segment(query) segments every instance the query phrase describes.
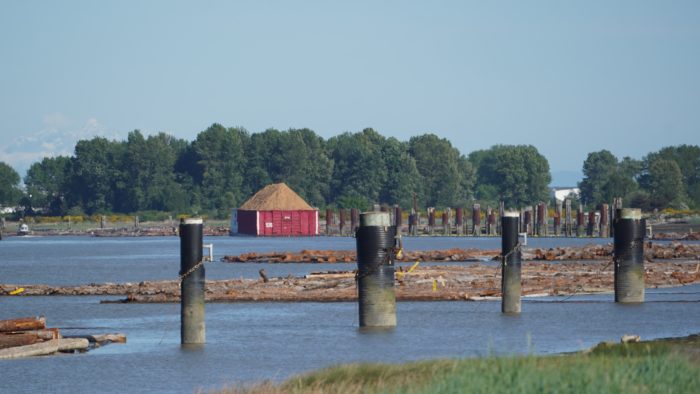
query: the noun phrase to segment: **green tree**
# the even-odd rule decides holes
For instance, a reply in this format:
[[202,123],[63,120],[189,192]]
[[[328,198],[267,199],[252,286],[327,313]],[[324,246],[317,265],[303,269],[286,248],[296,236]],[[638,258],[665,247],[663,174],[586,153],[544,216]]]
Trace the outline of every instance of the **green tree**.
[[609,150],[602,150],[601,151],[589,153],[583,165],[583,170],[584,178],[579,184],[582,202],[586,204],[595,204],[605,202],[609,200],[604,194],[604,191],[609,182],[611,175],[615,173],[618,167],[618,160]]
[[10,166],[4,162],[0,162],[0,206],[15,206],[19,201],[22,195],[22,193],[19,187],[20,177],[18,173]]
[[375,202],[379,202],[380,194],[387,176],[387,170],[382,155],[381,149],[383,137],[371,129],[365,129],[361,132],[352,134],[347,132],[330,139],[327,144],[329,155],[334,163],[331,184],[331,201],[362,201],[367,205]]
[[530,145],[496,145],[484,153],[477,154],[479,166],[477,170],[477,180],[480,185],[492,185],[496,191],[498,198],[504,201],[507,206],[517,207],[542,201],[547,199],[549,195],[548,186],[551,180],[547,159],[538,152],[536,148]]
[[247,131],[241,128],[225,128],[219,124],[214,124],[206,130],[200,133],[192,145],[197,167],[193,178],[201,190],[201,201],[205,209],[218,210],[219,216],[225,216],[229,210],[241,202],[244,197],[242,193],[243,178],[246,165],[246,157],[244,153],[244,147],[249,137]]
[[110,212],[119,206],[119,202],[125,188],[124,175],[122,171],[125,151],[125,146],[124,142],[110,141],[101,137],[96,137],[90,140],[82,140],[77,143],[75,149],[75,155],[73,159],[73,174],[70,193],[76,197],[76,204],[82,208],[87,214]]
[[649,190],[651,204],[653,208],[663,208],[671,206],[676,207],[680,207],[684,199],[684,188],[683,177],[680,168],[676,162],[672,160],[657,159],[652,162],[649,167]]
[[150,210],[180,212],[186,211],[189,203],[184,187],[176,181],[175,165],[177,158],[186,147],[186,142],[177,139],[164,133],[160,133],[154,136],[149,136],[146,140],[139,130],[129,133],[126,144],[126,154],[128,158],[124,163],[123,171],[126,175],[125,180],[125,193],[118,210],[124,212],[135,212],[141,210]]
[[409,154],[409,145],[392,137],[385,140],[382,145],[382,155],[387,171],[387,178],[380,193],[380,201],[389,204],[397,204],[405,208],[412,207],[412,201],[413,193],[421,194],[420,184],[421,176],[418,171],[415,159]]
[[62,156],[50,157],[43,158],[41,162],[37,162],[32,164],[26,174],[24,181],[29,198],[33,207],[43,208],[48,215],[65,215],[69,206],[69,197],[67,194],[70,190],[72,171],[72,165],[70,157]]
[[292,129],[283,132],[273,129],[269,129],[262,133],[253,134],[250,138],[246,151],[249,156],[245,179],[246,189],[248,196],[269,183],[284,182],[304,198],[311,204],[317,206],[324,205],[329,192],[329,184],[333,166],[326,152],[323,139],[317,136],[311,129]]
[[421,182],[423,186],[423,193],[422,198],[427,206],[444,207],[454,206],[465,203],[472,193],[471,185],[473,185],[474,175],[471,165],[467,160],[447,139],[441,138],[433,134],[425,134],[420,136],[412,137],[409,141],[409,152],[416,162],[417,169],[421,176]]
[[695,207],[700,207],[700,147],[695,145],[681,145],[677,146],[664,147],[657,152],[651,153],[645,157],[644,162],[645,166],[645,170],[642,177],[640,177],[640,184],[648,190],[650,186],[649,169],[653,162],[659,160],[667,160],[674,161],[678,166],[682,176],[684,187],[691,204]]

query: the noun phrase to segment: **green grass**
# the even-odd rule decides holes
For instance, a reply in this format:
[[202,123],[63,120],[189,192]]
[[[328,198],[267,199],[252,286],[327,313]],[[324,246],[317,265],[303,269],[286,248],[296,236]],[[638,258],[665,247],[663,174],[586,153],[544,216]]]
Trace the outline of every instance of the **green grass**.
[[696,336],[678,341],[643,342],[634,344],[597,346],[592,352],[550,356],[494,357],[458,360],[440,360],[416,362],[398,365],[376,364],[354,364],[328,368],[306,375],[293,378],[279,385],[265,383],[254,386],[225,389],[224,393],[542,393],[696,393],[700,387],[700,362],[698,355],[700,340]]

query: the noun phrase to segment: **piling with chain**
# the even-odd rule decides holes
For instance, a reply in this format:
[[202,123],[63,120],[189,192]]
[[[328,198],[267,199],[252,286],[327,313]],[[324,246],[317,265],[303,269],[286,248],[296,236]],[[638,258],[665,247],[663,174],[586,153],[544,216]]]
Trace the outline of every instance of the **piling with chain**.
[[360,224],[356,233],[356,243],[358,268],[356,277],[358,293],[359,313],[359,321],[360,327],[396,327],[396,300],[394,286],[394,256],[396,244],[396,227],[390,225],[389,215],[381,212],[365,212],[360,215]]
[[644,258],[644,239],[646,231],[646,221],[642,218],[640,209],[624,208],[617,211],[614,225],[614,246],[613,253],[615,302],[624,303],[639,303],[644,302],[645,291],[644,286],[645,281]]
[[180,242],[180,251],[181,261],[180,266],[181,288],[181,344],[205,344],[205,271],[203,263],[203,222],[201,218],[182,218],[179,226]]
[[501,265],[502,269],[502,313],[520,313],[521,309],[521,252],[518,240],[518,232],[519,212],[515,211],[506,211],[501,219],[502,237]]

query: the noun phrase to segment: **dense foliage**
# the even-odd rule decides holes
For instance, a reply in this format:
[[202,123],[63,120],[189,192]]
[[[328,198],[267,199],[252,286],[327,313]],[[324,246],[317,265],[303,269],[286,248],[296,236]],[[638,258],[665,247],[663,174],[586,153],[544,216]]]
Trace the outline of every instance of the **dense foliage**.
[[625,156],[620,162],[611,152],[605,150],[589,153],[583,165],[584,178],[579,185],[581,189],[581,199],[583,203],[594,205],[605,202],[609,202],[615,197],[623,197],[625,205],[649,210],[667,208],[685,209],[690,208],[700,208],[700,147],[692,145],[678,145],[680,146],[665,147],[656,152],[650,153],[638,161]]
[[[149,212],[203,214],[224,217],[262,187],[273,182],[285,182],[315,207],[367,208],[375,203],[398,204],[409,210],[415,195],[420,208],[465,206],[477,201],[495,205],[500,199],[513,208],[549,200],[550,169],[546,158],[532,146],[499,145],[464,156],[446,139],[430,134],[415,136],[408,141],[387,138],[370,128],[354,133],[347,132],[325,140],[310,129],[269,130],[252,134],[241,128],[228,128],[214,123],[191,142],[162,133],[145,137],[138,129],[130,133],[125,141],[118,141],[97,137],[77,142],[73,156],[48,157],[31,165],[24,179],[24,191],[20,187],[20,175],[6,163],[0,163],[0,206],[22,206],[24,214],[62,215]],[[627,205],[649,209],[667,207],[700,207],[700,146],[665,147],[638,160],[624,158],[620,161],[607,150],[590,153],[583,164],[584,180],[580,183],[582,203],[589,204],[608,202],[618,196],[625,197]]]

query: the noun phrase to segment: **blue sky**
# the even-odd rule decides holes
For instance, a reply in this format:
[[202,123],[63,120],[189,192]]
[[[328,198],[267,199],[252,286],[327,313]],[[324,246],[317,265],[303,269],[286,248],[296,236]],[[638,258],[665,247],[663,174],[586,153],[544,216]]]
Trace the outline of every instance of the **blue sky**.
[[98,135],[121,139],[136,128],[148,134],[162,131],[190,140],[214,122],[259,132],[269,128],[309,127],[325,138],[371,126],[384,135],[405,140],[428,131],[449,139],[464,154],[496,144],[533,144],[549,161],[557,185],[574,183],[588,152],[607,149],[619,157],[638,157],[667,145],[700,144],[700,1],[382,1],[218,1],[196,2],[160,1],[1,1],[0,8],[0,158],[23,174],[30,164],[46,155],[71,154],[76,140]]

